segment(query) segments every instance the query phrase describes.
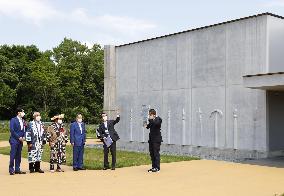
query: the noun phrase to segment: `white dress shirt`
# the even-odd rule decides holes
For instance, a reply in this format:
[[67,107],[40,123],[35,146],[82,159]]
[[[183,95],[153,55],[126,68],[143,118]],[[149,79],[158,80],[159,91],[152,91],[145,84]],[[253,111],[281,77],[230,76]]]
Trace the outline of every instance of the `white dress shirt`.
[[17,118],[18,118],[20,125],[22,131],[24,127],[22,117],[21,119],[18,115]]
[[108,134],[109,134],[107,123],[107,121],[104,122],[105,129],[106,127],[105,133]]
[[80,123],[78,122],[79,127],[82,135],[83,132],[82,127],[82,123]]

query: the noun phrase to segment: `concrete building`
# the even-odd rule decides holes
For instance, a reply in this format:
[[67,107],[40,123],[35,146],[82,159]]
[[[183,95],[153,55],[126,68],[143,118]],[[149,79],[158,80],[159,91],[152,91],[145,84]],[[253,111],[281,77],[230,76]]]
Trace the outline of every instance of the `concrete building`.
[[149,108],[156,108],[163,121],[162,127],[163,143],[161,149],[164,153],[191,155],[211,159],[236,160],[248,158],[263,158],[273,156],[283,155],[284,149],[284,91],[284,45],[284,22],[283,17],[268,13],[261,14],[195,29],[136,42],[118,46],[105,46],[105,76],[104,109],[112,117],[115,109],[119,108],[122,115],[121,122],[116,126],[121,138],[118,146],[122,149],[141,151],[148,151],[148,131],[142,127],[143,112]]

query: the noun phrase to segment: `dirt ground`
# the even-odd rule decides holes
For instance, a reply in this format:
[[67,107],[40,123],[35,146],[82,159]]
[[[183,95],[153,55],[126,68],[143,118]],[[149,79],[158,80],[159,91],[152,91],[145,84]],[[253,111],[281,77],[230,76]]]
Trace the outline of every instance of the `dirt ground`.
[[[102,196],[142,196],[149,195],[178,196],[180,195],[193,196],[274,196],[284,192],[284,168],[278,168],[245,164],[241,164],[217,161],[204,160],[174,163],[162,164],[160,173],[146,173],[149,166],[142,166],[117,169],[114,171],[109,170],[105,171],[87,171],[73,172],[71,167],[64,167],[65,173],[50,173],[48,170],[49,166],[48,163],[42,163],[43,168],[46,172],[43,174],[32,174],[9,176],[8,169],[9,156],[0,155],[0,195],[3,196],[46,196],[56,195],[77,196],[99,195]],[[22,170],[27,171],[28,166],[27,159],[22,159]]]

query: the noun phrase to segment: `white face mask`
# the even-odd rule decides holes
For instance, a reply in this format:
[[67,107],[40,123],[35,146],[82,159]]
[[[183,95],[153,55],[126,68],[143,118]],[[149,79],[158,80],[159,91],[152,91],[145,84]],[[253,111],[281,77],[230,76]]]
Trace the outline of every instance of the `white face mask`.
[[108,117],[107,119],[107,116],[104,116],[103,119],[105,121],[107,121]]
[[40,121],[41,120],[41,116],[36,116],[36,121]]
[[82,122],[82,119],[80,118],[76,120],[80,123]]
[[63,121],[60,119],[58,120],[58,124],[62,124]]

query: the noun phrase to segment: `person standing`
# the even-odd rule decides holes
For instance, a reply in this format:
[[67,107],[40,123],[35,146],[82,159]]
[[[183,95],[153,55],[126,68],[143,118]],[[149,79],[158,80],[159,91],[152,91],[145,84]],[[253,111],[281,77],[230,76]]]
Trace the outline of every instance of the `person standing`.
[[118,134],[115,129],[114,126],[116,124],[120,121],[120,116],[118,111],[117,113],[117,118],[114,120],[108,120],[108,117],[106,113],[102,113],[102,121],[103,121],[100,125],[98,129],[98,131],[103,141],[104,145],[103,144],[104,152],[104,165],[103,170],[105,170],[109,169],[108,154],[110,150],[112,157],[112,170],[115,170],[116,162],[116,142],[120,139]]
[[149,120],[148,118],[149,123],[144,126],[148,129],[150,129],[149,138],[149,142],[148,140],[149,146],[149,150],[152,163],[152,168],[147,171],[150,172],[159,172],[160,170],[160,148],[162,140],[161,132],[161,128],[162,120],[159,116],[156,116],[156,112],[154,109],[150,109],[149,112]]
[[41,121],[41,116],[39,112],[34,112],[33,115],[33,121],[30,122],[28,128],[26,132],[25,137],[28,147],[28,157],[29,167],[30,173],[38,172],[39,173],[44,173],[44,172],[40,167],[40,163],[42,158],[43,148],[43,147],[46,142],[45,134],[44,129],[43,123]]
[[17,116],[11,119],[10,122],[10,133],[11,133],[9,141],[11,147],[10,156],[9,171],[10,175],[21,174],[26,174],[26,172],[21,171],[20,167],[21,161],[21,155],[23,144],[25,132],[25,120],[24,122],[23,118],[25,115],[24,110],[18,107],[17,112]]
[[66,163],[66,143],[68,142],[68,138],[67,131],[65,130],[63,122],[64,114],[59,114],[50,119],[54,121],[48,128],[46,132],[47,143],[48,142],[49,142],[50,150],[50,171],[53,173],[55,171],[54,164],[57,164],[57,167],[56,172],[64,172],[64,170],[62,170],[61,165]]
[[85,170],[85,168],[83,166],[84,148],[86,140],[86,133],[85,124],[82,122],[83,118],[81,114],[77,114],[76,121],[77,122],[73,122],[70,127],[70,140],[71,144],[73,147],[73,170],[76,171],[81,170]]

